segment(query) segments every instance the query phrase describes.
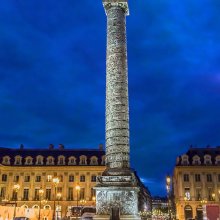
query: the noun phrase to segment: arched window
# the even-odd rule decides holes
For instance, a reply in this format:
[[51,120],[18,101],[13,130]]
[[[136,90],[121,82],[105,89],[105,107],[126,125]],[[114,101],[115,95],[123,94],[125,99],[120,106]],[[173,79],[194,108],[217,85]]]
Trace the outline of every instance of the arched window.
[[14,165],[22,165],[22,157],[20,155],[16,155],[15,158]]
[[58,165],[65,165],[65,157],[62,155],[61,154],[58,158]]
[[25,204],[21,206],[22,208],[27,209],[28,209],[28,206]]
[[201,164],[200,157],[198,155],[194,155],[196,156],[193,156],[193,159],[192,164],[195,165],[200,165]]
[[50,205],[46,205],[42,208],[45,209],[51,209],[51,206]]
[[80,165],[87,165],[87,157],[85,155],[81,155],[83,156],[80,156]]
[[186,205],[184,209],[185,220],[186,219],[192,219],[193,217],[192,211],[192,207],[188,205]]
[[2,160],[2,164],[6,165],[10,165],[10,157],[8,156],[4,156]]
[[39,209],[39,205],[33,205],[33,207],[31,208],[35,209]]
[[203,207],[201,206],[197,206],[196,210],[196,214],[197,218],[195,219],[199,220],[203,220]]
[[204,157],[204,164],[207,165],[211,165],[212,163],[211,159],[211,155],[206,154]]
[[36,165],[43,165],[43,156],[39,155],[36,157]]
[[98,158],[96,156],[92,156],[90,159],[90,165],[98,165]]
[[68,165],[76,165],[76,158],[73,156],[72,156],[68,158]]
[[47,160],[46,165],[54,165],[54,157],[50,156],[46,158],[48,159]]
[[25,158],[25,165],[32,165],[33,163],[33,158],[29,156]]
[[183,155],[181,156],[182,160],[181,165],[185,165],[183,166],[189,165],[188,155]]

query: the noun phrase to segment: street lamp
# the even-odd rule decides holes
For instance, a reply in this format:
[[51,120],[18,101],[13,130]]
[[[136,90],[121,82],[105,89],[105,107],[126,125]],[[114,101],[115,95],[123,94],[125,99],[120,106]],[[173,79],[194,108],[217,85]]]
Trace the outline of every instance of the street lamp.
[[41,187],[39,190],[39,201],[40,199],[39,213],[38,220],[40,220],[41,210],[41,200],[44,193],[44,191]]
[[55,188],[54,199],[54,207],[53,211],[54,209],[53,214],[53,220],[55,220],[55,212],[56,214],[55,207],[56,209],[55,204],[57,192],[57,185],[58,185],[60,180],[59,179],[58,177],[54,177],[52,180]]
[[60,212],[61,210],[59,204],[59,202],[61,198],[62,194],[59,192],[58,194],[57,192],[57,197],[58,203],[56,211],[56,215],[58,219],[59,210]]
[[13,220],[15,218],[16,214],[17,199],[17,195],[20,188],[20,186],[17,182],[17,184],[14,184],[13,188],[14,202],[15,200],[14,211],[14,215]]
[[77,220],[78,218],[79,212],[78,208],[79,196],[80,186],[78,185],[76,185],[75,190],[76,188],[77,196]]
[[170,204],[170,192],[171,178],[168,174],[166,177],[166,188],[167,192],[168,206],[168,211],[169,219],[171,219]]
[[215,201],[215,193],[212,193],[212,200]]

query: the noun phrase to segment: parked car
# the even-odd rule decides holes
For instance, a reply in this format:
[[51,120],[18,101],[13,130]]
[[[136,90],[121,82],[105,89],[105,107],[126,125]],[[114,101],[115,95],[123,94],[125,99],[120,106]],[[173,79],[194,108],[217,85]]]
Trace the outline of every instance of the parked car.
[[83,220],[92,220],[96,212],[96,209],[93,207],[83,207],[81,211],[82,216],[81,217],[80,219]]
[[25,217],[14,217],[13,220],[29,220],[29,218]]

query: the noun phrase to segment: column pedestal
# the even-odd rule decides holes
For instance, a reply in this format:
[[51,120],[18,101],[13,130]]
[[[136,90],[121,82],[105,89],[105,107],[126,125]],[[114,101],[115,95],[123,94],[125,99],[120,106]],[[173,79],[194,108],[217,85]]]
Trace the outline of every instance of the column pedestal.
[[112,207],[113,208],[119,208],[120,212],[120,220],[138,220],[142,219],[138,215],[138,195],[139,189],[136,184],[136,178],[132,175],[130,176],[104,176],[98,177],[98,183],[96,187],[95,186],[96,192],[96,216],[92,219],[97,220],[109,220]]

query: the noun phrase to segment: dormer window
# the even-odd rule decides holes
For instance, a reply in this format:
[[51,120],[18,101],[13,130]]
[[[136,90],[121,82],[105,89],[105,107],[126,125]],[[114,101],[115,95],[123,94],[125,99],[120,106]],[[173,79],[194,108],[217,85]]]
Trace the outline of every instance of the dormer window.
[[48,156],[50,157],[47,157],[47,160],[46,165],[54,165],[54,158],[52,156]]
[[220,155],[219,155],[217,156],[216,156],[215,160],[215,164],[218,165],[220,165]]
[[193,165],[200,165],[201,164],[200,157],[198,155],[194,155],[196,156],[193,156],[193,163],[192,161]]
[[25,165],[32,165],[33,163],[33,158],[29,156],[25,158]]
[[68,165],[75,165],[76,163],[76,158],[72,156],[70,157],[69,157],[68,161]]
[[80,165],[87,165],[87,157],[83,155],[81,156],[80,157]]
[[22,157],[18,155],[16,157],[15,155],[15,160],[14,165],[22,165]]
[[185,166],[188,165],[189,165],[188,155],[183,155],[182,158],[182,160],[181,164]]
[[43,156],[39,155],[36,157],[36,165],[43,165]]
[[103,154],[102,158],[101,165],[105,165],[105,156]]
[[2,162],[2,164],[6,165],[10,165],[10,157],[8,156],[4,156]]
[[98,158],[96,156],[92,156],[94,157],[91,157],[90,161],[90,165],[98,165]]
[[212,164],[211,157],[210,155],[205,155],[204,158],[204,164],[207,165],[211,165]]
[[58,165],[65,165],[65,157],[63,156],[59,156],[58,159]]

